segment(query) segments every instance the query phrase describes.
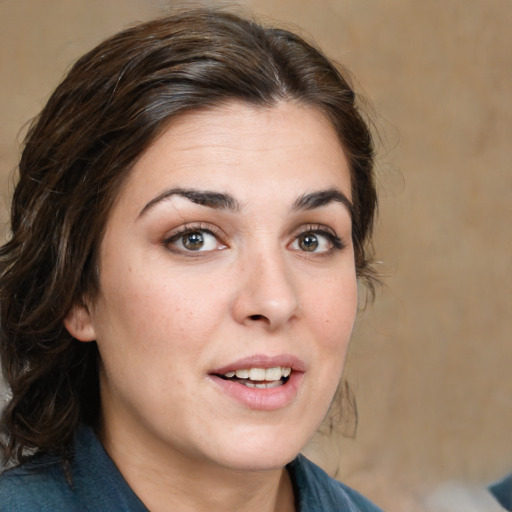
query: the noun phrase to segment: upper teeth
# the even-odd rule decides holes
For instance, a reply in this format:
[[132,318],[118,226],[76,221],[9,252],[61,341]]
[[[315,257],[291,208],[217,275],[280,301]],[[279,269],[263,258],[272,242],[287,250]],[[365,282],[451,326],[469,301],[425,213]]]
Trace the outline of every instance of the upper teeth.
[[235,376],[242,379],[248,379],[252,381],[277,381],[284,377],[288,377],[291,373],[291,367],[276,367],[272,368],[260,368],[238,369],[240,370],[225,372],[224,377],[231,378]]

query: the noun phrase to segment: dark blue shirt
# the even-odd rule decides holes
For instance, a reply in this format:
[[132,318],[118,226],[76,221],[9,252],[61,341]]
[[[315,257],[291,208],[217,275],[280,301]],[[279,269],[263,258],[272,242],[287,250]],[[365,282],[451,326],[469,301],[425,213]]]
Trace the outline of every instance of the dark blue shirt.
[[489,486],[489,489],[499,503],[503,506],[505,510],[512,511],[512,474],[500,481],[496,483]]
[[[148,510],[131,489],[91,429],[84,427],[79,430],[75,446],[75,454],[71,468],[73,477],[72,486],[67,482],[62,465],[56,459],[46,456],[41,456],[19,467],[5,471],[0,477],[0,512],[148,512]],[[298,510],[302,512],[381,512],[379,509],[354,490],[331,478],[321,469],[300,454],[287,468],[293,482]]]

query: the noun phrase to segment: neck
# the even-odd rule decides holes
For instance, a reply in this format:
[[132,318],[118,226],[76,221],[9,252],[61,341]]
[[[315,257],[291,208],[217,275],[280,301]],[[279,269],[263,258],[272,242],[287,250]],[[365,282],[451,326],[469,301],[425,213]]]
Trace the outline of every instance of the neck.
[[183,512],[199,512],[217,510],[244,512],[295,512],[292,484],[288,472],[283,468],[262,471],[238,470],[220,466],[210,461],[195,458],[165,447],[154,447],[139,436],[128,436],[116,430],[115,436],[107,429],[103,428],[100,432],[100,437],[106,450],[131,488],[151,512],[165,512],[178,509]]

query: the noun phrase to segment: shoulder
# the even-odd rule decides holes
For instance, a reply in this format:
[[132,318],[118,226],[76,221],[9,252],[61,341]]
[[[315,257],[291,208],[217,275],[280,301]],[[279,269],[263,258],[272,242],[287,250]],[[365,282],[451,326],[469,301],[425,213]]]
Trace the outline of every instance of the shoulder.
[[57,512],[64,511],[73,512],[77,510],[73,504],[73,495],[71,487],[66,480],[61,466],[57,463],[50,463],[46,460],[41,459],[4,471],[0,476],[0,512]]
[[134,512],[147,512],[147,509],[130,488],[106,452],[92,429],[81,425],[76,434],[70,471],[72,480],[69,484],[62,464],[58,459],[45,455],[36,456],[30,461],[18,467],[5,471],[0,477],[0,512],[116,512],[120,510]]
[[509,510],[512,511],[512,473],[503,479],[489,486],[489,489],[492,494],[505,510]]
[[449,481],[441,484],[427,495],[423,497],[422,510],[433,512],[505,512],[502,507],[484,487],[477,484],[460,481]]
[[307,512],[318,512],[319,510],[333,512],[382,512],[380,509],[355,490],[330,477],[319,467],[300,454],[288,467],[294,484],[301,511]]

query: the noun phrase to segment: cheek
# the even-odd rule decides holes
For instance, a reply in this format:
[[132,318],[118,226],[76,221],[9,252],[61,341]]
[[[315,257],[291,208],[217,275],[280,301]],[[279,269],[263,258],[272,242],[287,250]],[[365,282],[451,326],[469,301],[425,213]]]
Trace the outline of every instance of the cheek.
[[316,331],[323,334],[326,341],[337,345],[344,340],[348,341],[356,317],[358,298],[356,274],[349,274],[337,279],[331,279],[323,283],[315,292],[311,292],[303,295],[307,303],[305,307],[309,312],[308,316],[310,317]]
[[103,316],[108,329],[116,329],[124,333],[125,341],[152,350],[168,351],[171,347],[175,350],[184,345],[191,354],[208,333],[218,325],[227,306],[226,292],[222,282],[211,283],[211,279],[195,279],[176,273],[168,279],[157,268],[140,274],[132,273],[125,279],[116,283],[110,283],[107,290]]

